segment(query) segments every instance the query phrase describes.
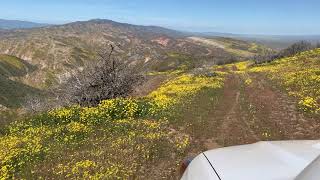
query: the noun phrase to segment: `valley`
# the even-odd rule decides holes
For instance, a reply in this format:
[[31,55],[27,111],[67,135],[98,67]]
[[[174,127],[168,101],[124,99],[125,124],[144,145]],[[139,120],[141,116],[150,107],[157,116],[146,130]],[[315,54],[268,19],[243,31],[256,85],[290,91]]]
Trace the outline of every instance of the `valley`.
[[[114,22],[109,20],[98,20],[71,23],[64,25],[46,27],[31,29],[24,29],[12,30],[0,36],[0,54],[4,54],[0,58],[9,55],[20,60],[22,63],[27,64],[30,70],[26,73],[20,75],[18,83],[40,91],[44,91],[56,87],[65,82],[77,71],[81,70],[94,62],[97,58],[99,52],[108,48],[108,44],[112,44],[117,45],[116,54],[124,61],[146,73],[154,71],[167,71],[165,70],[180,68],[185,65],[187,69],[208,65],[212,65],[218,62],[223,63],[227,61],[231,62],[246,58],[262,51],[265,47],[239,40],[218,38],[210,40],[222,44],[227,48],[218,47],[214,45],[196,41],[179,32],[159,27],[147,26],[140,26]],[[0,101],[4,107],[7,103]],[[252,50],[252,46],[259,49]],[[15,76],[10,74],[11,78]],[[4,71],[2,67],[0,71]]]

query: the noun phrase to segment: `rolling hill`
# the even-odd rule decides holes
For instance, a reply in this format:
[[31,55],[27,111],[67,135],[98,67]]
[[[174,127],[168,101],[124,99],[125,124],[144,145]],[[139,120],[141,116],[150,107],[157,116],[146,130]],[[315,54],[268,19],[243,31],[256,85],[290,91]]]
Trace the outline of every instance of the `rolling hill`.
[[[56,81],[60,82],[68,78],[70,72],[75,69],[86,65],[95,58],[98,49],[107,48],[107,44],[113,43],[121,45],[121,49],[117,49],[119,53],[124,54],[128,57],[130,61],[144,61],[149,58],[156,59],[160,57],[166,46],[171,46],[179,42],[171,37],[180,35],[176,32],[162,28],[138,26],[118,23],[107,20],[94,20],[86,22],[77,22],[65,25],[42,28],[23,30],[15,30],[5,33],[0,36],[0,54],[7,54],[15,56],[25,60],[39,68],[33,74],[34,79],[29,80],[29,84],[34,86],[43,88],[46,84],[42,84],[49,78],[47,76],[48,72],[55,75]],[[155,39],[164,35],[171,43],[164,46]]]
[[115,22],[110,20],[97,19],[93,20],[76,22],[62,25],[29,29],[6,30],[0,31],[0,54],[14,56],[34,67],[33,71],[28,71],[26,75],[19,77],[19,83],[22,82],[26,85],[35,88],[44,90],[66,81],[74,71],[82,69],[93,62],[96,58],[99,51],[108,48],[108,44],[120,45],[116,50],[117,55],[129,64],[137,66],[143,71],[166,71],[175,69],[178,67],[191,69],[195,67],[244,59],[261,51],[252,49],[254,47],[262,47],[255,44],[229,38],[212,38],[208,40],[222,45],[219,46],[197,41],[191,38],[186,34],[177,31],[155,26],[141,26]]

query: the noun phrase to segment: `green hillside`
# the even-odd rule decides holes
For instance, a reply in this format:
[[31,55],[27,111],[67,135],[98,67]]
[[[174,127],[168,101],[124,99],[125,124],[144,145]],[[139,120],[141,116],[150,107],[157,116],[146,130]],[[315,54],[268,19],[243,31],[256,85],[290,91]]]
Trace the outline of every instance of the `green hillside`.
[[40,93],[40,91],[32,87],[26,85],[22,83],[17,80],[16,81],[11,79],[12,78],[17,78],[22,77],[35,70],[36,68],[35,67],[20,59],[16,57],[7,55],[0,55],[0,104],[5,106],[9,108],[15,108],[19,107],[24,100],[27,95],[31,95],[33,94]]
[[245,57],[249,57],[262,52],[267,49],[266,47],[259,44],[247,42],[248,41],[239,40],[231,38],[220,37],[213,39],[220,43],[224,45],[226,47],[226,51],[228,51],[237,55],[239,55]]
[[24,76],[28,73],[33,71],[37,69],[36,68],[23,60],[16,57],[15,56],[5,55],[0,54],[0,75],[2,75],[8,77],[19,77]]
[[11,80],[6,77],[2,75],[0,75],[0,85],[1,83],[0,90],[0,104],[1,104],[9,108],[15,108],[20,107],[21,103],[24,101],[26,96],[35,94],[40,93],[40,90],[38,90],[32,87],[22,84],[22,83]]

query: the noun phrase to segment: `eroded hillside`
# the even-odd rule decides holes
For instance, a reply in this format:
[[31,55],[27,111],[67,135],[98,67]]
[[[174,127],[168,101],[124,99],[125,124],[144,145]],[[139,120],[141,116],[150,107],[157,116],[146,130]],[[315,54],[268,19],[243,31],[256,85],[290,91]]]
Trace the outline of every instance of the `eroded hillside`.
[[[232,62],[259,53],[262,47],[254,44],[228,38],[215,38],[207,39],[201,38],[201,40],[219,43],[222,45],[218,46],[197,41],[193,38],[189,38],[183,33],[159,27],[149,26],[140,26],[114,22],[107,20],[90,20],[92,21],[77,22],[64,25],[30,29],[5,31],[0,32],[0,54],[13,56],[19,59],[28,67],[28,71],[23,70],[24,76],[20,75],[19,78],[9,78],[16,83],[23,83],[23,85],[43,90],[54,87],[67,81],[75,71],[81,71],[98,59],[97,53],[108,48],[108,44],[113,44],[116,48],[116,55],[120,60],[125,61],[130,65],[135,66],[142,72],[162,72],[170,70],[185,70],[199,67],[210,66],[219,63]],[[8,104],[0,101],[2,105]],[[0,71],[5,72],[4,67]],[[17,88],[13,85],[11,89]],[[11,63],[16,63],[13,59]],[[2,86],[3,89],[8,86]]]
[[[30,85],[37,87],[44,87],[43,83],[49,78],[47,74],[48,72],[54,75],[55,79],[58,83],[65,80],[69,77],[72,70],[83,67],[91,61],[95,59],[99,49],[108,48],[107,44],[121,45],[117,50],[122,55],[123,59],[135,64],[139,63],[144,64],[152,61],[164,59],[165,55],[164,51],[169,49],[175,51],[191,53],[194,49],[194,45],[181,40],[182,34],[175,31],[157,27],[149,27],[124,24],[106,20],[94,20],[86,22],[78,22],[65,25],[34,29],[30,30],[19,30],[11,31],[0,36],[1,41],[0,46],[0,53],[12,55],[27,61],[29,63],[38,67],[38,70],[31,75],[35,78],[30,80]],[[166,43],[162,43],[159,39],[163,38]]]

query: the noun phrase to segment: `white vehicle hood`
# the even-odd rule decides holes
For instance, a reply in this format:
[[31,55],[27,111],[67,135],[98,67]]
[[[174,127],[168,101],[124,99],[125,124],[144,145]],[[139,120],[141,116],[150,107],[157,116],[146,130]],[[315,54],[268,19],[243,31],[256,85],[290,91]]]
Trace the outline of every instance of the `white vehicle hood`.
[[[204,152],[194,159],[188,167],[181,180],[207,180],[205,179],[219,180],[293,180],[310,164],[320,155],[320,141],[275,141],[273,142],[261,142],[249,145],[245,145],[223,148]],[[320,176],[320,166],[316,174]]]

